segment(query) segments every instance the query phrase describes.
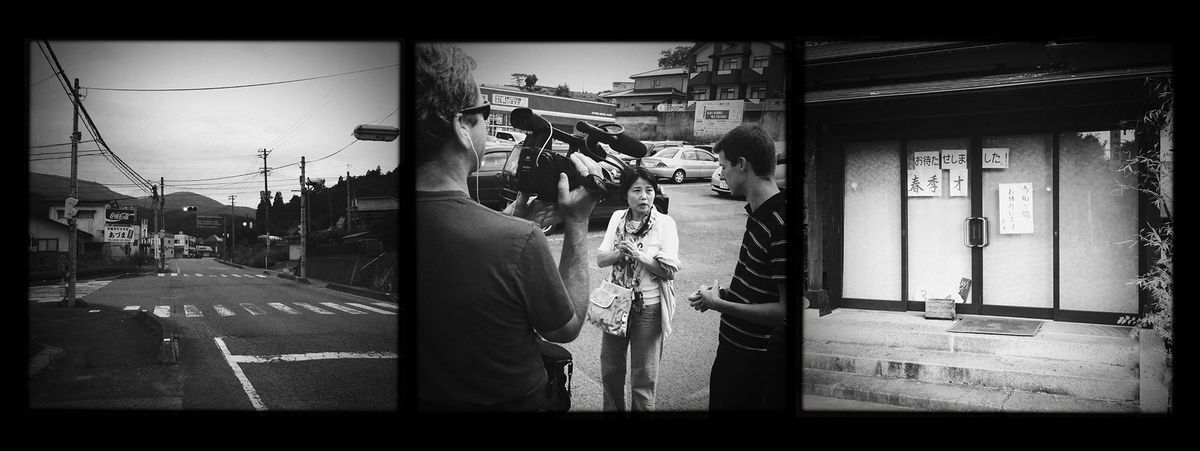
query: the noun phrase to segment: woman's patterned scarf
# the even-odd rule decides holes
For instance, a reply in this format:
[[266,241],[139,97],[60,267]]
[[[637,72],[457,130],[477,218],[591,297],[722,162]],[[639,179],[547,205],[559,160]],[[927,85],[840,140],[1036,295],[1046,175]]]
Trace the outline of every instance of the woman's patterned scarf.
[[[630,313],[640,314],[643,307],[640,287],[641,283],[639,274],[643,272],[635,258],[622,254],[613,267],[611,276],[613,283],[633,290],[634,296]],[[632,208],[627,210],[616,231],[616,239],[614,246],[629,238],[640,247],[641,241],[652,227],[656,216],[653,207],[635,230],[629,230],[627,225],[632,216]],[[657,276],[650,275],[657,281]]]

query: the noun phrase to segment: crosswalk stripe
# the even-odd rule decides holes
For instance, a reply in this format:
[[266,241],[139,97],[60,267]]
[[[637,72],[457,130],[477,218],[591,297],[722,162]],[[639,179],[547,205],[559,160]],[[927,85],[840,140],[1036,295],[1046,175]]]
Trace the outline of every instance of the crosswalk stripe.
[[193,305],[185,305],[185,317],[203,317],[203,313],[197,306]]
[[375,302],[377,303],[373,303],[373,305],[381,306],[387,308],[395,310],[398,310],[398,306],[397,304],[382,302]]
[[178,276],[180,274],[176,273],[171,273],[171,276],[174,277]]
[[199,273],[194,274],[198,277],[204,277],[203,274]]
[[375,312],[388,315],[394,315],[397,313],[393,312],[384,310],[357,303],[346,303],[349,305],[361,309]]
[[281,303],[268,303],[268,305],[276,309],[289,314],[295,315],[301,313]]
[[232,316],[236,313],[222,305],[218,304],[214,304],[213,306],[215,310],[219,316]]
[[138,310],[140,306],[134,305],[130,306],[126,306],[122,309],[127,311],[130,310]]
[[331,308],[341,311],[352,314],[367,314],[364,312],[352,309],[330,302],[321,302],[320,304],[324,305]]
[[165,318],[171,317],[171,307],[168,305],[163,305],[161,306],[156,306],[153,311],[154,315]]
[[219,276],[224,277],[229,277],[225,274],[222,274]]
[[163,277],[166,275],[163,273],[158,273],[157,276],[159,277]]
[[264,275],[254,275],[257,277],[262,278],[266,278],[266,276]]
[[254,304],[248,303],[240,303],[239,305],[249,312],[253,315],[263,315],[267,313]]
[[319,314],[333,314],[333,312],[328,311],[312,305],[307,303],[294,302],[294,304],[303,308]]

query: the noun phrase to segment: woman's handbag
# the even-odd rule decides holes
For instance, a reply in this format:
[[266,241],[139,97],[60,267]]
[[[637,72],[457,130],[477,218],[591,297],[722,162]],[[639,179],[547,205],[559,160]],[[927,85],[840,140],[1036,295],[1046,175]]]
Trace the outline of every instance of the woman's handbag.
[[609,334],[621,337],[625,337],[627,333],[628,319],[633,299],[633,290],[622,287],[605,279],[590,295],[587,313],[587,321]]
[[548,375],[547,392],[547,400],[542,410],[553,412],[568,412],[571,405],[571,381],[573,370],[573,358],[569,351],[558,345],[540,339],[539,344],[543,361]]

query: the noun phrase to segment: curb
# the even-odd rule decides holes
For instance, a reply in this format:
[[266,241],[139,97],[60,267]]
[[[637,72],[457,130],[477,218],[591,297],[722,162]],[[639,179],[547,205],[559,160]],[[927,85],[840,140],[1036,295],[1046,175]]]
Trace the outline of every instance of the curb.
[[241,269],[245,269],[243,265],[238,264],[225,261],[226,260],[215,259],[216,262]]
[[398,302],[395,296],[390,294],[363,288],[331,282],[326,285],[325,288],[360,296],[367,297],[383,301]]
[[311,284],[311,282],[306,278],[297,277],[290,274],[280,272],[277,277],[286,279],[294,281],[298,283],[305,284]]
[[178,340],[180,338],[178,334],[168,334],[164,326],[157,317],[143,310],[139,310],[135,315],[135,320],[149,328],[158,335],[161,339],[159,358],[159,364],[177,364],[179,356]]

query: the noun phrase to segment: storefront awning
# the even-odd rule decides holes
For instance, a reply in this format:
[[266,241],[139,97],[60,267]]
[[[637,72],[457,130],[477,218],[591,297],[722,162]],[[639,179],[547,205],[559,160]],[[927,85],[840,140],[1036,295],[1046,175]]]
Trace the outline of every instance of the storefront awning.
[[[541,116],[551,123],[573,123],[581,120],[590,122],[607,123],[616,123],[616,117],[610,117],[556,112],[534,109],[532,111]],[[515,107],[492,104],[491,110],[507,113],[511,113]]]
[[1169,76],[1173,71],[1169,65],[1143,68],[1110,70],[1082,73],[1030,73],[998,75],[959,79],[886,85],[819,91],[808,91],[805,95],[805,104],[809,105],[900,97],[1001,89],[1015,89],[1053,84],[1074,83],[1159,76]]

